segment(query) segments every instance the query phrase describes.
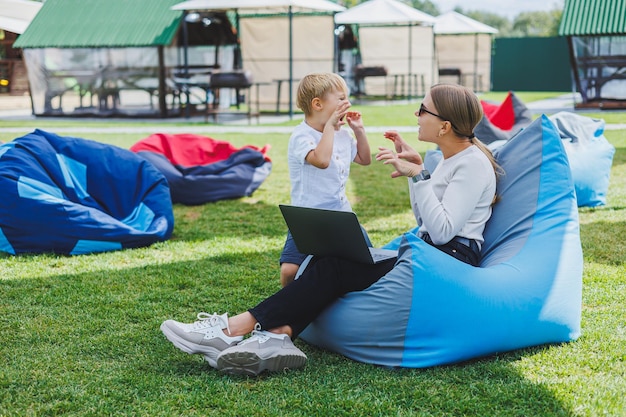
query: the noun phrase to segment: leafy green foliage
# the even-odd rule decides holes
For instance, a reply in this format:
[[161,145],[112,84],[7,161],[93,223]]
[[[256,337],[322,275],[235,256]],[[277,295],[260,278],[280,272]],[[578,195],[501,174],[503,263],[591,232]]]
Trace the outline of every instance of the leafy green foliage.
[[[463,7],[458,6],[453,9],[455,11],[494,28],[498,29],[497,37],[544,37],[557,36],[562,14],[562,8],[555,4],[552,10],[548,11],[533,11],[523,12],[511,19],[497,11],[485,10],[476,10],[470,5],[466,6],[467,3],[462,3]],[[428,0],[399,0],[416,9],[433,16],[439,16],[441,11],[435,2]],[[348,8],[356,6],[368,0],[334,0],[334,2],[341,4]]]
[[558,26],[561,19],[562,12],[560,11],[546,12],[536,11],[534,12],[524,12],[519,14],[515,19],[512,30],[513,30],[512,35],[541,37],[542,36],[558,36]]

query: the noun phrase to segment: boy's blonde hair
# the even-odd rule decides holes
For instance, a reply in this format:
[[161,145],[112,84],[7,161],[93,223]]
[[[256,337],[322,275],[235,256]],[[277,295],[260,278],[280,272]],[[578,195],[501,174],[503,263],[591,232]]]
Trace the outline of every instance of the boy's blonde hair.
[[297,94],[297,105],[307,116],[313,113],[311,106],[313,98],[323,98],[325,94],[334,90],[344,92],[348,95],[348,88],[346,82],[340,75],[333,73],[312,73],[305,76],[299,83]]

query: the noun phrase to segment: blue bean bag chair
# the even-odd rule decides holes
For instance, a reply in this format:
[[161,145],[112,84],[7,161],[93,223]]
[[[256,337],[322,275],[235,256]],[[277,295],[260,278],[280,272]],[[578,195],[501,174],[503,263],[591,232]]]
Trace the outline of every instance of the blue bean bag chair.
[[169,134],[157,133],[141,140],[132,146],[131,150],[152,163],[167,179],[170,186],[172,202],[188,205],[197,205],[220,200],[238,198],[252,195],[270,174],[272,165],[267,153],[269,146],[260,149],[251,145],[238,148],[228,142],[193,134]]
[[413,230],[392,241],[387,247],[399,246],[399,257],[394,269],[365,291],[348,293],[326,309],[300,336],[306,342],[341,354],[358,361],[385,366],[419,368],[455,363],[493,354],[536,345],[572,341],[581,335],[582,269],[583,262],[575,194],[567,156],[555,127],[546,116],[542,116],[496,151],[496,157],[506,173],[499,181],[497,190],[502,200],[496,204],[486,229],[481,267],[474,267],[454,259],[419,239]]
[[59,136],[42,130],[36,131],[0,146],[0,247],[0,251],[12,254],[48,252],[73,255],[147,246],[155,242],[169,239],[173,229],[174,219],[167,181],[151,164],[127,150],[85,139]]
[[605,121],[601,119],[596,119],[569,112],[559,112],[549,117],[557,129],[563,142],[569,161],[572,172],[578,204],[579,207],[594,207],[606,204],[606,197],[608,190],[611,170],[615,148],[608,141],[604,135]]

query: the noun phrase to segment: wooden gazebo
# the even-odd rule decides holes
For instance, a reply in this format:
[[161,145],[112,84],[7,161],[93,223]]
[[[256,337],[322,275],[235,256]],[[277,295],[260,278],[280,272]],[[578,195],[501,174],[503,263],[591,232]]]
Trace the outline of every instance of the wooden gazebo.
[[626,18],[626,0],[566,0],[562,19],[559,30],[559,35],[567,37],[570,53],[571,66],[576,89],[581,95],[582,101],[577,107],[604,108],[626,108]]

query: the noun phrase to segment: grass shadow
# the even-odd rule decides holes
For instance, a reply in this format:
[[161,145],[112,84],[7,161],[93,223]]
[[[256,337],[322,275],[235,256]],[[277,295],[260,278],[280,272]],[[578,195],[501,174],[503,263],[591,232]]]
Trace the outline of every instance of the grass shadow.
[[212,239],[220,236],[249,238],[249,231],[254,230],[255,236],[275,237],[286,234],[287,229],[277,204],[271,205],[252,198],[244,198],[242,199],[222,200],[217,202],[194,206],[186,206],[178,204],[174,206],[175,225],[172,240],[193,241]]
[[[3,342],[0,351],[5,358],[2,382],[3,395],[0,405],[8,414],[106,414],[181,415],[259,415],[259,405],[263,406],[262,415],[428,415],[447,416],[470,415],[523,415],[568,416],[572,414],[545,385],[533,382],[518,370],[517,363],[541,352],[542,347],[527,349],[456,365],[422,369],[389,369],[356,362],[296,341],[310,358],[304,370],[264,376],[257,379],[227,377],[218,373],[198,356],[189,356],[175,349],[160,333],[159,324],[168,317],[191,322],[199,310],[237,313],[255,304],[278,289],[278,281],[259,259],[249,260],[234,256],[217,256],[190,262],[174,262],[116,271],[86,272],[3,282],[3,327],[0,331]],[[278,253],[267,253],[265,258],[275,258]]]
[[[354,385],[368,388],[364,400],[376,401],[376,392],[393,402],[397,408],[390,408],[387,415],[413,415],[452,416],[468,415],[483,416],[492,415],[505,416],[528,415],[565,416],[575,415],[545,386],[534,382],[524,376],[518,369],[517,363],[549,348],[542,346],[524,349],[478,359],[458,364],[421,369],[396,368],[392,369],[358,363],[339,355],[305,345],[305,350],[311,363],[305,370],[312,373],[311,378],[321,378],[327,385],[339,379],[329,375],[341,374],[342,368],[350,367],[355,376]],[[367,414],[367,410],[359,410],[363,415]]]
[[626,234],[626,222],[597,221],[581,225],[580,235],[585,260],[613,266],[625,265],[626,243],[623,238]]

